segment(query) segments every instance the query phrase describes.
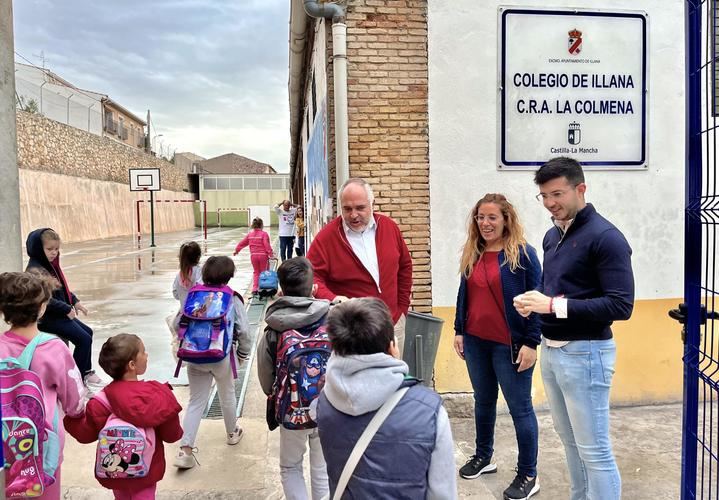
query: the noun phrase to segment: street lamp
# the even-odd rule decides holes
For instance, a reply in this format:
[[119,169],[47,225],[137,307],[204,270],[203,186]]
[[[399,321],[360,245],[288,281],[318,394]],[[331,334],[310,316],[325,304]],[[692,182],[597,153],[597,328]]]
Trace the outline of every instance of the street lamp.
[[152,143],[152,149],[156,152],[155,148],[156,140],[157,137],[163,137],[163,134],[155,134],[157,135],[153,136]]

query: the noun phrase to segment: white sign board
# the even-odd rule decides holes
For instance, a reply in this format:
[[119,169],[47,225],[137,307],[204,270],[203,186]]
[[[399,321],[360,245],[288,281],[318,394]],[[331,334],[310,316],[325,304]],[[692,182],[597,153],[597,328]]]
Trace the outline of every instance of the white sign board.
[[554,156],[571,156],[587,167],[613,168],[645,168],[647,160],[647,19],[646,13],[628,12],[576,11],[499,8],[499,99],[498,162],[500,168],[535,169]]
[[131,191],[160,191],[160,168],[145,168],[143,169],[129,169],[129,182]]

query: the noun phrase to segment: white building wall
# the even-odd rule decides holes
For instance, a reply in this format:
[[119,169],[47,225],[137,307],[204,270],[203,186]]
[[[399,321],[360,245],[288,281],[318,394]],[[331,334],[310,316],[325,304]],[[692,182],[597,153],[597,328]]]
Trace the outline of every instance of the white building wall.
[[588,201],[594,204],[598,211],[621,229],[634,250],[633,261],[638,299],[670,298],[683,296],[684,117],[684,2],[680,0],[639,0],[632,2],[604,0],[598,2],[554,0],[550,5],[543,1],[527,1],[520,5],[487,0],[429,0],[429,112],[433,306],[453,306],[456,298],[460,249],[466,237],[466,218],[473,204],[487,192],[503,192],[517,209],[529,242],[541,252],[542,237],[551,224],[548,212],[533,197],[539,191],[533,183],[533,171],[497,171],[497,101],[498,7],[557,8],[572,7],[613,11],[642,10],[648,14],[648,169],[644,171],[586,171]]

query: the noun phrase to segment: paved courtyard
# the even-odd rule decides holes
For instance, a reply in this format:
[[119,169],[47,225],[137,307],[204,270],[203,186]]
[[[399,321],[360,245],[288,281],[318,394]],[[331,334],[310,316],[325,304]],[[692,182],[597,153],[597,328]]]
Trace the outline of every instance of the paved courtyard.
[[[95,330],[94,357],[95,361],[103,341],[110,335],[121,332],[137,333],[144,339],[150,354],[148,377],[171,382],[176,385],[176,394],[181,404],[186,404],[189,394],[183,374],[178,380],[171,377],[174,367],[165,317],[178,309],[171,293],[172,281],[177,270],[177,253],[181,242],[192,239],[200,240],[204,255],[230,255],[246,229],[232,229],[211,232],[203,244],[199,230],[156,235],[157,248],[150,249],[146,238],[140,246],[130,237],[63,245],[62,262],[71,287],[91,310],[86,322]],[[246,435],[239,445],[230,447],[224,444],[223,427],[221,420],[203,420],[198,440],[200,466],[181,473],[170,466],[158,490],[158,499],[282,499],[279,477],[279,432],[269,432],[264,422],[265,400],[255,376],[255,367],[251,366],[246,398],[241,421]],[[664,405],[612,409],[612,436],[623,480],[623,497],[637,499],[674,499],[679,498],[681,406]],[[497,420],[495,452],[499,473],[469,481],[458,478],[459,497],[469,499],[501,499],[503,490],[513,478],[516,455],[516,445],[510,417],[503,413]],[[534,498],[551,500],[568,498],[568,479],[562,446],[552,428],[550,414],[541,411],[538,415],[540,432],[539,477],[542,492]],[[112,493],[101,488],[92,475],[95,445],[80,445],[69,438],[66,445],[62,479],[66,499],[111,499]],[[456,465],[461,466],[473,451],[474,431],[472,419],[453,418],[451,422],[455,441]],[[251,275],[249,253],[245,249],[235,260],[239,270],[230,285],[238,291],[246,291]],[[168,464],[176,452],[176,446],[166,447]]]

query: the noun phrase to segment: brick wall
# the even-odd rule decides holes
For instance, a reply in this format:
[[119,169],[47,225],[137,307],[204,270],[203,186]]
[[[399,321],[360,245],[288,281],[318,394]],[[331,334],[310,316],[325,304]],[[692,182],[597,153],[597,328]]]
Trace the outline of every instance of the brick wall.
[[[399,225],[412,255],[414,267],[413,309],[431,313],[430,232],[429,201],[428,74],[427,45],[427,0],[349,0],[347,7],[349,142],[350,175],[367,179],[372,184],[376,198],[376,210],[391,216]],[[331,92],[332,80],[328,84]]]
[[149,155],[138,149],[55,121],[38,114],[32,114],[22,111],[17,111],[17,130],[18,164],[22,168],[91,179],[129,184],[128,168],[160,168],[162,189],[179,192],[189,188],[187,173],[168,162]]

